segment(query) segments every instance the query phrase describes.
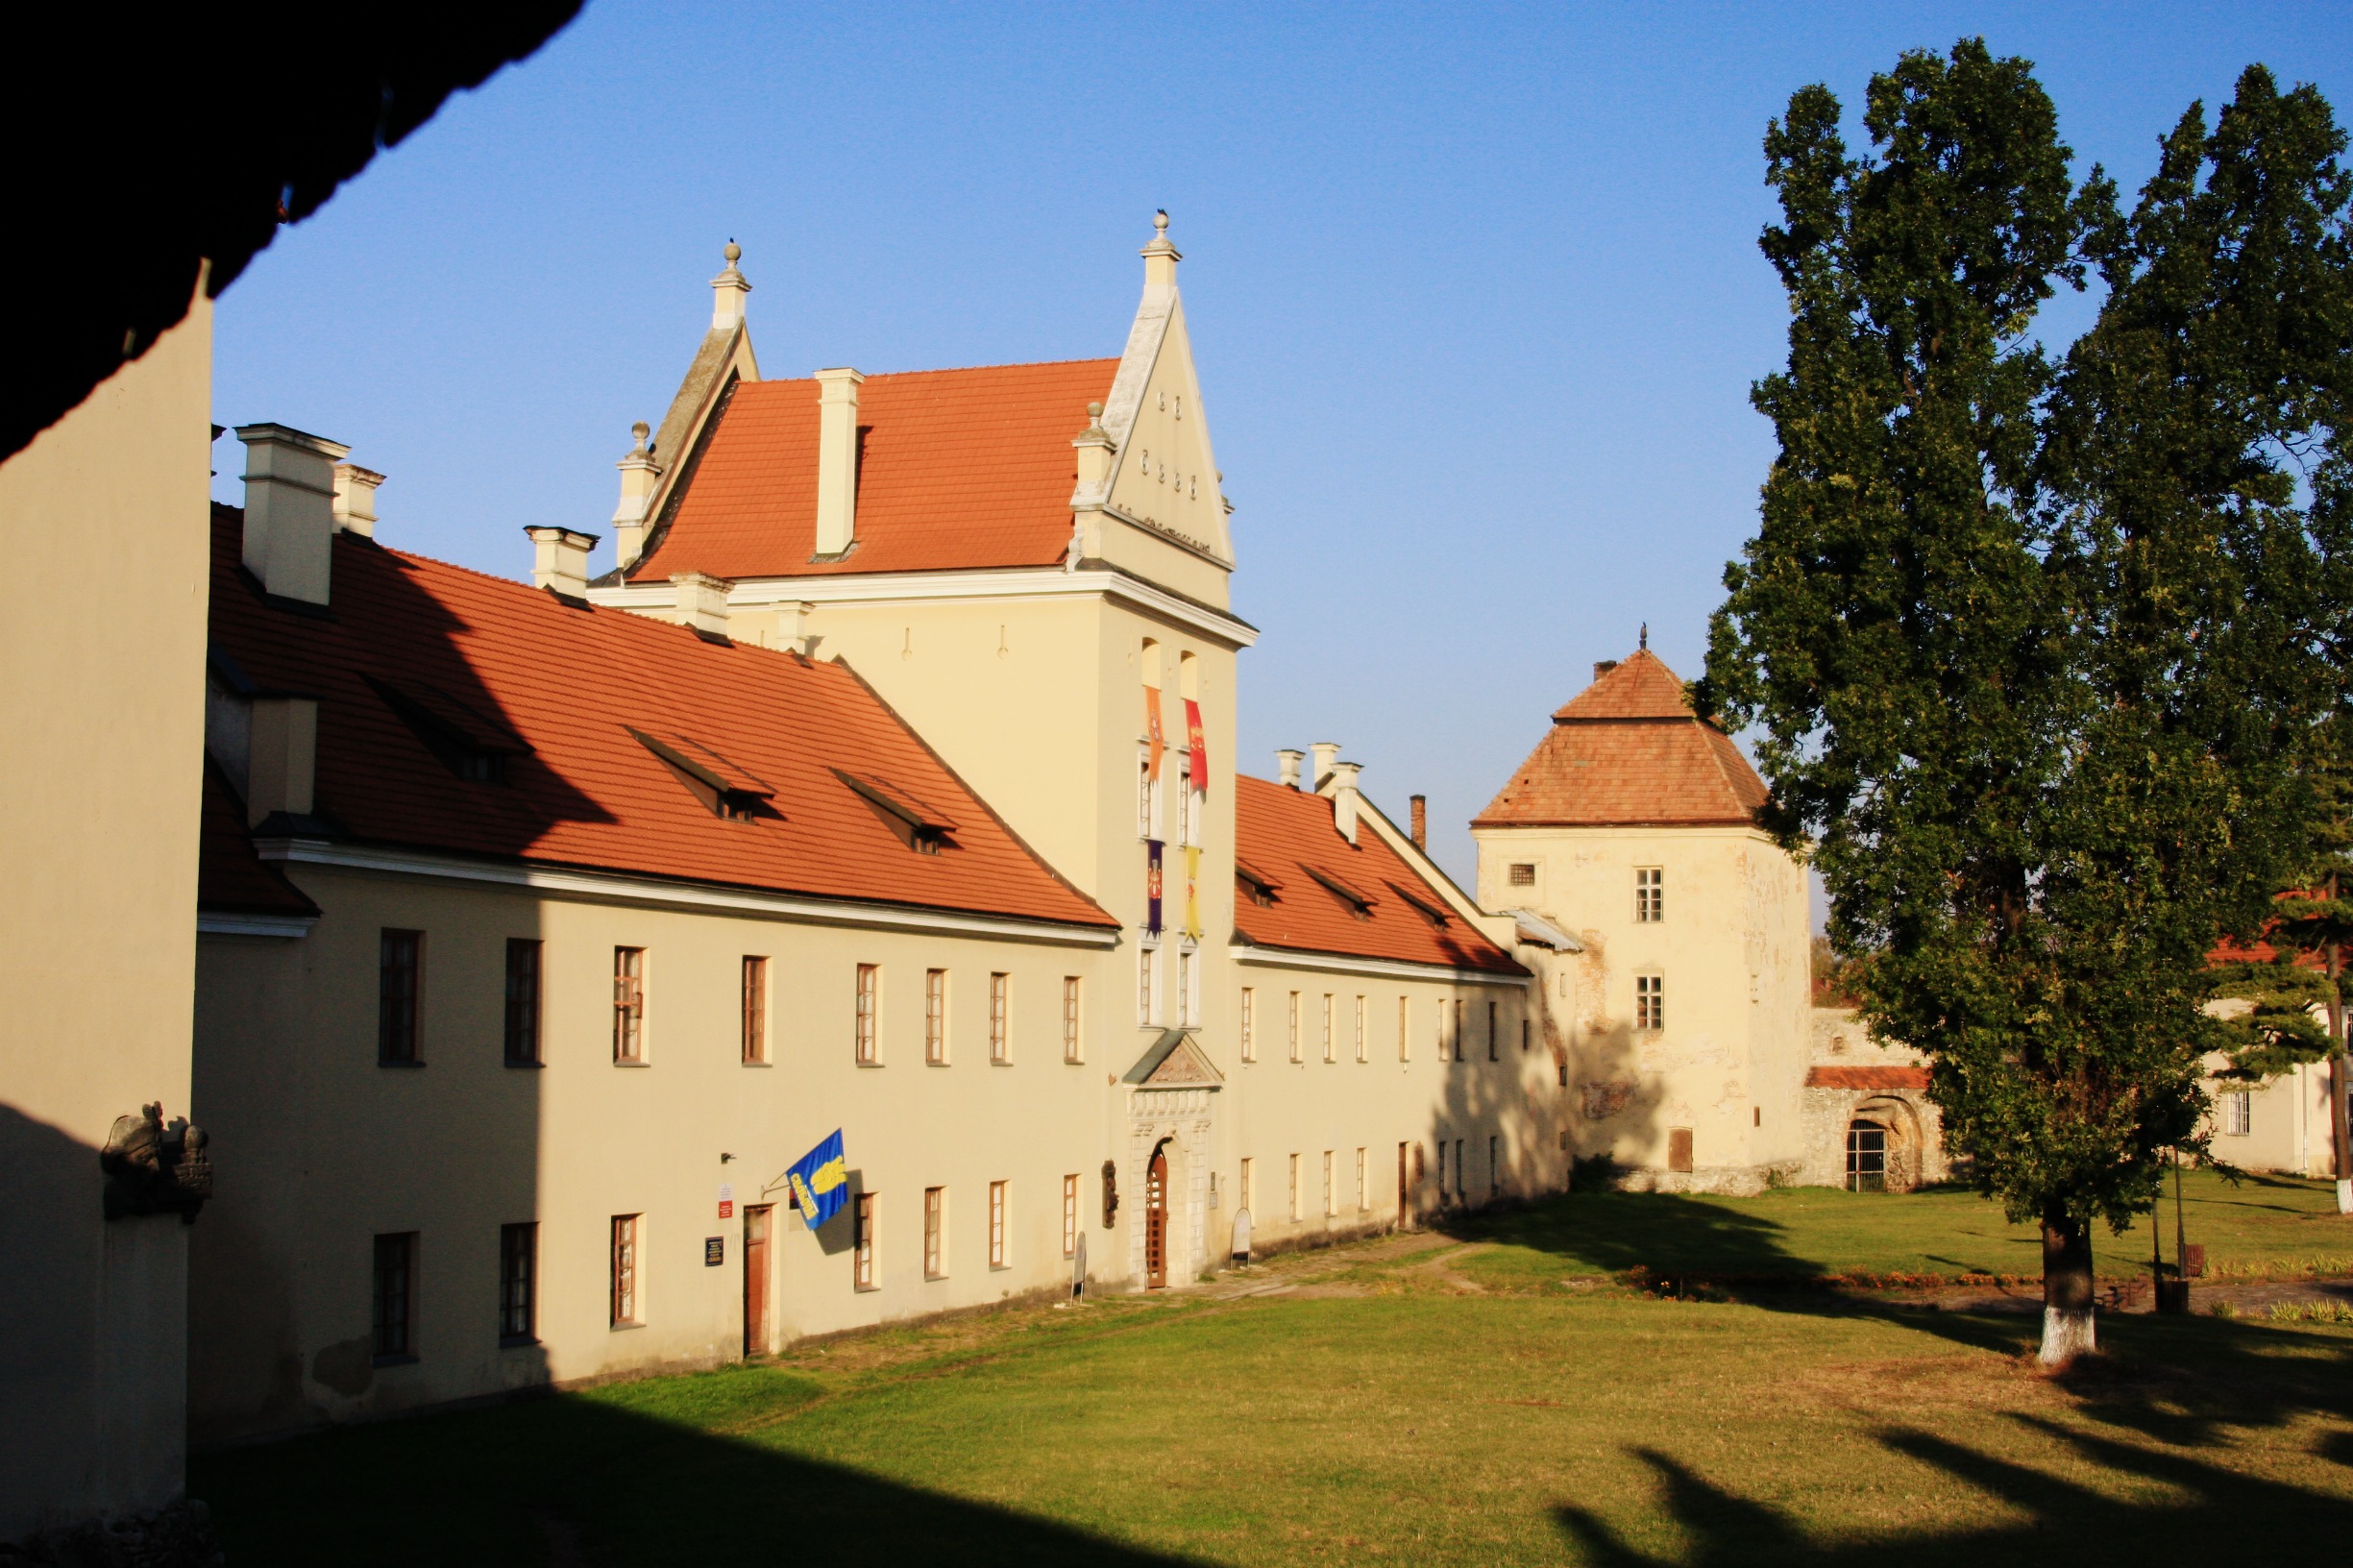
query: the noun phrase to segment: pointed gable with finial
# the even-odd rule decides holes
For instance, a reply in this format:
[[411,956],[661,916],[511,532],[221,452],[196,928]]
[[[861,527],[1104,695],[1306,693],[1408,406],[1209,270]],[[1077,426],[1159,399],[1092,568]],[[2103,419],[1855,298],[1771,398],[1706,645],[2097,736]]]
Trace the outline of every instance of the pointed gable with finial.
[[1753,769],[1724,731],[1695,715],[1679,678],[1647,649],[1647,637],[1630,658],[1598,668],[1595,682],[1554,713],[1552,728],[1472,826],[1751,825],[1768,792]]

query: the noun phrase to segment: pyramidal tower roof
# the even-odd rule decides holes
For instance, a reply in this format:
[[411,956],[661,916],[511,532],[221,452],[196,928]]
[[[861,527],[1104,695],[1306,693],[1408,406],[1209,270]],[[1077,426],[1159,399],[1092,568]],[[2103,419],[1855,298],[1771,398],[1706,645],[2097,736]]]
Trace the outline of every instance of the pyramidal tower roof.
[[1474,822],[1474,826],[1751,825],[1768,791],[1730,738],[1693,712],[1679,677],[1646,647],[1599,674],[1593,683],[1553,715],[1553,727]]

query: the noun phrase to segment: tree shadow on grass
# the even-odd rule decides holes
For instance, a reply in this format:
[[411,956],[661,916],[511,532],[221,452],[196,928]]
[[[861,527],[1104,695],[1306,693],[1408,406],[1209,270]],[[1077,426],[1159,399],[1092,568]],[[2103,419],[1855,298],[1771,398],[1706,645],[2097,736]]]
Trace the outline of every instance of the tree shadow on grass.
[[[1115,1568],[1176,1568],[1189,1560],[1137,1548],[1082,1529],[891,1481],[759,1444],[755,1433],[818,1397],[808,1381],[763,1368],[677,1381],[655,1401],[605,1393],[543,1396],[499,1407],[351,1427],[277,1443],[196,1456],[189,1489],[212,1507],[229,1561],[241,1568],[333,1562],[339,1567],[517,1568],[619,1568],[623,1565],[726,1565],[1102,1564]],[[667,1402],[659,1413],[629,1405]]]
[[1779,1222],[1724,1202],[1679,1193],[1577,1192],[1519,1207],[1498,1208],[1450,1217],[1443,1228],[1458,1238],[1516,1245],[1557,1256],[1597,1271],[1619,1273],[1640,1266],[1655,1277],[1700,1271],[1714,1276],[1814,1276],[1826,1272],[1826,1264],[1789,1250]]
[[1922,1432],[1897,1428],[1879,1438],[1888,1450],[1939,1471],[1946,1481],[2027,1516],[2023,1521],[1951,1529],[1897,1531],[1826,1541],[1771,1506],[1747,1498],[1650,1448],[1633,1451],[1661,1479],[1665,1507],[1686,1534],[1690,1547],[1671,1557],[1654,1557],[1630,1545],[1593,1510],[1568,1504],[1556,1508],[1556,1520],[1590,1561],[1607,1568],[1648,1568],[1673,1561],[1680,1568],[1724,1568],[1778,1562],[1903,1564],[1908,1568],[1981,1568],[1990,1561],[2181,1560],[2201,1550],[2238,1556],[2307,1547],[2334,1553],[2353,1527],[2353,1501],[2220,1468],[2188,1457],[2103,1439],[2029,1417],[2021,1422],[2102,1469],[2169,1488],[2166,1502],[2121,1500],[2067,1478]]

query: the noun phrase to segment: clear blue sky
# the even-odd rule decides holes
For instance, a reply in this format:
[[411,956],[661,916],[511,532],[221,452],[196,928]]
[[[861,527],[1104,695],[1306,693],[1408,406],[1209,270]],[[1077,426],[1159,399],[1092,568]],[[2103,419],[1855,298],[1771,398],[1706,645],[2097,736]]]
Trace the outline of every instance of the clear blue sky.
[[[216,421],[277,420],[351,443],[355,459],[390,476],[379,499],[385,542],[508,576],[527,573],[527,523],[606,528],[630,422],[658,419],[704,326],[722,243],[742,242],[757,352],[771,376],[848,362],[868,372],[1117,354],[1136,302],[1152,209],[1166,207],[1235,526],[1237,610],[1264,630],[1242,663],[1241,764],[1270,773],[1275,747],[1337,739],[1392,815],[1425,791],[1440,860],[1467,878],[1472,817],[1602,659],[1630,650],[1640,623],[1679,673],[1697,674],[1723,565],[1751,531],[1771,437],[1746,393],[1780,357],[1785,306],[1753,240],[1773,213],[1758,140],[1794,87],[1825,80],[1852,107],[1871,70],[1971,33],[2037,61],[2073,149],[2136,186],[2153,166],[2155,139],[2194,97],[2218,105],[2249,61],[2318,86],[2353,118],[2353,8],[2310,5],[1471,7],[694,7],[598,0],[540,55],[464,96],[257,259],[217,314]],[[222,443],[216,495],[236,499],[234,443]]]

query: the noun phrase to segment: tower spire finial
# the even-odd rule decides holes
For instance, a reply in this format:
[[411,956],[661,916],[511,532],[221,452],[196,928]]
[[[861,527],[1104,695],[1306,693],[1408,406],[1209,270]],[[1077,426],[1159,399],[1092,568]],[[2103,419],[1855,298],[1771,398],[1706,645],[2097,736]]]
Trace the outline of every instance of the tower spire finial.
[[1647,650],[1648,641],[1648,631],[1647,623],[1643,623],[1639,629],[1638,648],[1642,650]]
[[1146,260],[1146,282],[1148,286],[1173,286],[1175,282],[1175,264],[1183,257],[1167,236],[1168,215],[1165,209],[1159,209],[1154,218],[1155,236],[1140,253]]

